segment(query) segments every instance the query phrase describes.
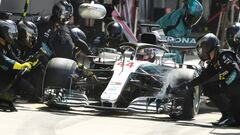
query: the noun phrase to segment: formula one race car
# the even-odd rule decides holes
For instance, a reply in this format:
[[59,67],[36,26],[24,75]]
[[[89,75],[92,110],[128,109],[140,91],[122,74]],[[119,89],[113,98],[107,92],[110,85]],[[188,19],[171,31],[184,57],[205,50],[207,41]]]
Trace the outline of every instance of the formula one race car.
[[[173,53],[169,53],[167,49],[162,44],[161,46],[144,43],[123,43],[119,48],[123,54],[121,58],[115,62],[113,69],[109,71],[99,70],[100,71],[93,70],[97,79],[93,81],[86,78],[82,77],[77,68],[77,63],[71,60],[62,58],[55,58],[50,61],[45,72],[44,83],[45,103],[50,106],[55,105],[64,105],[69,107],[76,106],[83,106],[97,109],[112,110],[116,110],[136,112],[164,113],[168,114],[171,118],[178,119],[191,119],[198,113],[200,101],[200,95],[201,91],[198,86],[190,90],[179,92],[175,94],[168,93],[168,89],[180,85],[182,82],[191,80],[198,76],[199,71],[195,66],[179,64],[175,63],[175,55]],[[98,101],[98,104],[91,105],[91,99]]]

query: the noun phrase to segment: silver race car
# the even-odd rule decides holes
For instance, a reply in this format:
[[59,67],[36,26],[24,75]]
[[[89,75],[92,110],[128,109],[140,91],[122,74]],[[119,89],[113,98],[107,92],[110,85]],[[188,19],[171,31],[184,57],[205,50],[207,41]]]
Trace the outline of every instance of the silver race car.
[[[45,74],[43,86],[44,88],[44,95],[45,103],[49,106],[56,106],[56,105],[68,107],[77,106],[83,106],[97,109],[127,111],[149,113],[164,113],[175,119],[191,119],[198,113],[200,101],[200,96],[201,90],[198,86],[191,90],[187,90],[173,94],[168,92],[170,89],[179,85],[183,82],[191,80],[198,76],[199,71],[195,66],[189,65],[177,64],[175,61],[177,56],[167,50],[164,44],[156,45],[144,43],[122,43],[119,49],[122,52],[122,56],[114,63],[113,69],[107,71],[103,70],[91,70],[93,76],[89,79],[83,76],[79,70],[76,62],[68,59],[60,58],[55,58],[50,61],[47,67]],[[92,101],[96,101],[94,105]]]

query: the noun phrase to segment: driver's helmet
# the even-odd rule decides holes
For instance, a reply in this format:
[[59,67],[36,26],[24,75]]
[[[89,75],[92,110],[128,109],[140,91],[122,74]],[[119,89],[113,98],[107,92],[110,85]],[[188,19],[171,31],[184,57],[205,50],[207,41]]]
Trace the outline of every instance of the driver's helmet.
[[240,51],[239,50],[240,42],[240,23],[236,23],[232,25],[231,24],[228,28],[227,26],[226,33],[226,41],[229,46],[236,52]]
[[144,57],[146,54],[144,50],[145,49],[141,49],[140,51],[139,49],[136,55],[136,60],[142,60],[140,61],[144,60]]
[[21,44],[26,46],[30,48],[34,48],[34,46],[35,46],[37,42],[38,32],[37,26],[33,23],[29,21],[20,21],[17,26],[18,26],[18,33],[19,31],[18,37],[18,41],[22,43]]
[[151,61],[149,60],[153,59],[154,55],[153,50],[149,49],[142,49],[138,50],[138,51],[136,55],[136,59],[138,60],[147,61]]
[[60,20],[60,21],[64,22],[68,21],[73,14],[73,7],[70,2],[63,0],[65,1],[60,1],[55,4],[52,9],[52,17],[56,17],[55,18]]
[[198,55],[201,60],[201,61],[205,61],[210,60],[210,52],[214,50],[214,49],[218,49],[219,47],[219,41],[217,37],[213,34],[211,33],[209,33],[200,38],[197,42],[197,47],[196,47]]
[[107,39],[112,40],[120,40],[118,41],[122,40],[123,36],[123,31],[122,26],[118,23],[114,21],[110,22],[108,25],[107,23],[106,30],[106,35]]
[[0,20],[0,37],[4,39],[6,43],[6,44],[10,44],[15,43],[13,42],[17,39],[18,35],[18,32],[16,24],[13,21],[9,20]]
[[186,8],[186,10],[184,18],[186,24],[191,27],[197,24],[197,23],[201,18],[203,14],[203,7],[200,2],[199,2],[196,0],[188,0],[187,4],[185,8]]

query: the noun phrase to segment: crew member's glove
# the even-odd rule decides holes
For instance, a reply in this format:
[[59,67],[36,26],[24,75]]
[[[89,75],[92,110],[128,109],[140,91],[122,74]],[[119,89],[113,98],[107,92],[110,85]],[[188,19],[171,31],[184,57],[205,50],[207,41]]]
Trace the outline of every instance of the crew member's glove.
[[22,64],[21,64],[17,62],[15,62],[13,68],[14,69],[19,70],[23,70],[21,69],[28,68],[26,69],[31,70],[32,66],[31,62],[26,62]]
[[176,87],[176,89],[183,90],[188,90],[189,88],[188,83],[187,82],[183,82],[183,83]]
[[86,68],[83,64],[79,63],[77,65],[79,69],[84,69],[82,71],[84,76],[85,75],[87,77],[91,78],[93,80],[98,81],[97,77],[95,75],[92,71]]
[[34,67],[39,63],[39,62],[38,58],[37,60],[33,62],[29,62],[33,68]]
[[169,85],[167,88],[167,93],[171,94],[175,94],[180,93],[189,89],[189,87],[187,83],[188,82],[183,82],[183,83],[176,87],[173,87],[173,88]]

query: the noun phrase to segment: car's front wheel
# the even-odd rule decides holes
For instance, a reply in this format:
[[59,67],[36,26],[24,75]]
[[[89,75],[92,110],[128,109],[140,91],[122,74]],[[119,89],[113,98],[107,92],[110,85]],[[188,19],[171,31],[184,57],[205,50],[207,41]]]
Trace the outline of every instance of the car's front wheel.
[[181,113],[172,113],[168,115],[173,119],[176,119],[189,120],[195,117],[195,115],[197,115],[199,111],[200,101],[200,91],[198,85],[197,87],[187,90],[186,90],[184,98],[183,96],[183,101],[179,100],[178,101],[177,99],[175,104],[181,104],[182,108],[182,109]]
[[[174,96],[175,98],[173,106],[176,107],[181,107],[180,109],[178,108],[177,111],[173,111],[168,115],[173,119],[180,119],[189,120],[193,118],[194,118],[194,116],[198,114],[200,103],[200,96],[201,92],[198,85],[196,87],[188,89],[189,90],[180,90],[177,95]],[[180,68],[182,69],[176,69],[172,71],[171,72],[168,76],[170,84],[170,86],[176,87],[185,82],[187,82],[193,80],[197,75],[196,71],[191,69],[186,69]]]

